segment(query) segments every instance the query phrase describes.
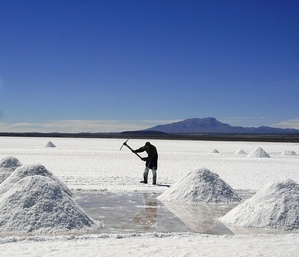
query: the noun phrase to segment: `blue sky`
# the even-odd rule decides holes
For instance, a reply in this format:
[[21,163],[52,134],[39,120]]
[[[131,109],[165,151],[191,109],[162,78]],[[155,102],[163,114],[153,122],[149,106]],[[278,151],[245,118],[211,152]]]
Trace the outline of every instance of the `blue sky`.
[[153,0],[149,1],[129,0],[25,0],[1,0],[0,8],[0,131],[13,132],[29,131],[46,132],[111,132],[142,129],[189,118],[213,117],[230,125],[288,127],[299,128],[299,1],[293,0],[210,0]]

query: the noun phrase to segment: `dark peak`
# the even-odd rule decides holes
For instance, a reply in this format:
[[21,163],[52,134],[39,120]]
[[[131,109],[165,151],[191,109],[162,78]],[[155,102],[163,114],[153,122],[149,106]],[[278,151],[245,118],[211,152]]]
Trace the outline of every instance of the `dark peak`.
[[187,119],[180,122],[188,124],[189,123],[193,125],[202,125],[200,126],[205,125],[229,125],[224,123],[223,123],[217,120],[216,118],[212,117],[208,117],[204,118],[195,118]]
[[149,130],[164,131],[162,132],[169,133],[191,133],[206,132],[204,133],[213,132],[219,132],[230,127],[230,125],[223,123],[212,117],[208,117],[206,118],[196,118],[186,119],[182,121],[172,123],[163,125],[159,125],[148,129]]
[[216,118],[212,117],[208,117],[204,118],[191,118],[183,120],[184,121],[192,121],[207,122],[211,122],[211,123],[215,122],[219,122]]

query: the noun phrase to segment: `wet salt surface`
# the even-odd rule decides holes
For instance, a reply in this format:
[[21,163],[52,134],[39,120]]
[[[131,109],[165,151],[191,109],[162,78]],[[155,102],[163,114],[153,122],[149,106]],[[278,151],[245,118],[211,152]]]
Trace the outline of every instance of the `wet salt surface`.
[[76,193],[76,201],[90,217],[104,223],[104,227],[91,231],[91,233],[115,233],[160,232],[196,232],[219,235],[228,234],[233,234],[227,227],[217,221],[217,218],[224,215],[236,205],[221,205],[217,204],[213,205],[208,204],[186,205],[175,205],[171,204],[166,206],[156,198],[160,195],[152,192],[140,193],[124,193],[118,194],[106,192],[89,193]]
[[155,193],[146,193],[118,194],[103,192],[105,193],[82,193],[76,194],[77,198],[77,202],[91,218],[99,221],[103,221],[104,225],[104,228],[98,228],[95,232],[93,229],[92,233],[114,233],[157,232],[187,232],[192,230],[187,228],[177,217],[168,211],[160,201],[155,198],[159,195]]

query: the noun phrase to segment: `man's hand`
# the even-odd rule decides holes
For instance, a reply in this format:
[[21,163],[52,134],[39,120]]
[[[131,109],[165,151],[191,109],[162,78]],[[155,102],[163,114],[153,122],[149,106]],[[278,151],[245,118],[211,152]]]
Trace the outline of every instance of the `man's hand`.
[[145,157],[140,159],[144,160],[142,161],[147,161],[147,157]]

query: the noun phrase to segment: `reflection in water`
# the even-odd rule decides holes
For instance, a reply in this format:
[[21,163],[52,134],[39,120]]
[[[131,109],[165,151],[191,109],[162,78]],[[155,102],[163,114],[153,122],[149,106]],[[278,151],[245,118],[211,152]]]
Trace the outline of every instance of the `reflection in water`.
[[76,195],[76,201],[86,212],[90,217],[103,223],[104,225],[87,233],[117,233],[122,232],[131,233],[147,231],[148,232],[188,232],[193,231],[201,233],[218,235],[231,234],[284,233],[298,233],[298,231],[286,231],[270,230],[241,227],[236,227],[222,224],[216,220],[221,217],[238,204],[210,203],[198,203],[194,204],[162,202],[155,198],[159,195],[155,193],[137,193],[117,194],[105,192],[83,193],[78,192]]
[[140,211],[137,215],[132,218],[131,221],[133,221],[143,226],[144,230],[148,230],[150,227],[154,226],[157,222],[157,208],[156,193],[151,194],[145,193],[143,193],[143,197],[144,209]]
[[163,202],[167,209],[175,215],[188,227],[194,231],[202,233],[211,233],[216,230],[219,232],[219,230],[225,231],[225,234],[232,234],[232,232],[222,224],[218,223],[218,218],[222,217],[229,211],[238,204],[201,203],[192,204],[184,203],[179,203]]
[[[246,228],[238,228],[229,226],[218,222],[218,218],[223,216],[239,203],[232,204],[218,203],[192,203],[194,204],[180,203],[162,202],[156,199],[159,194],[153,192],[147,193],[126,193],[118,194],[106,192],[98,192],[92,193],[77,193],[77,202],[86,212],[90,216],[106,225],[90,232],[91,233],[115,233],[124,232],[128,233],[141,232],[188,232],[193,231],[201,233],[218,235],[229,234],[244,234],[257,233],[261,230]],[[270,233],[272,232],[263,230],[264,233]]]
[[153,192],[147,193],[132,193],[118,194],[106,192],[93,192],[82,193],[78,192],[76,196],[76,201],[85,211],[89,216],[103,223],[105,226],[90,232],[95,233],[117,233],[124,232],[128,233],[141,232],[190,232],[191,230],[180,220],[172,213],[168,211],[160,201],[156,200],[157,194]]

